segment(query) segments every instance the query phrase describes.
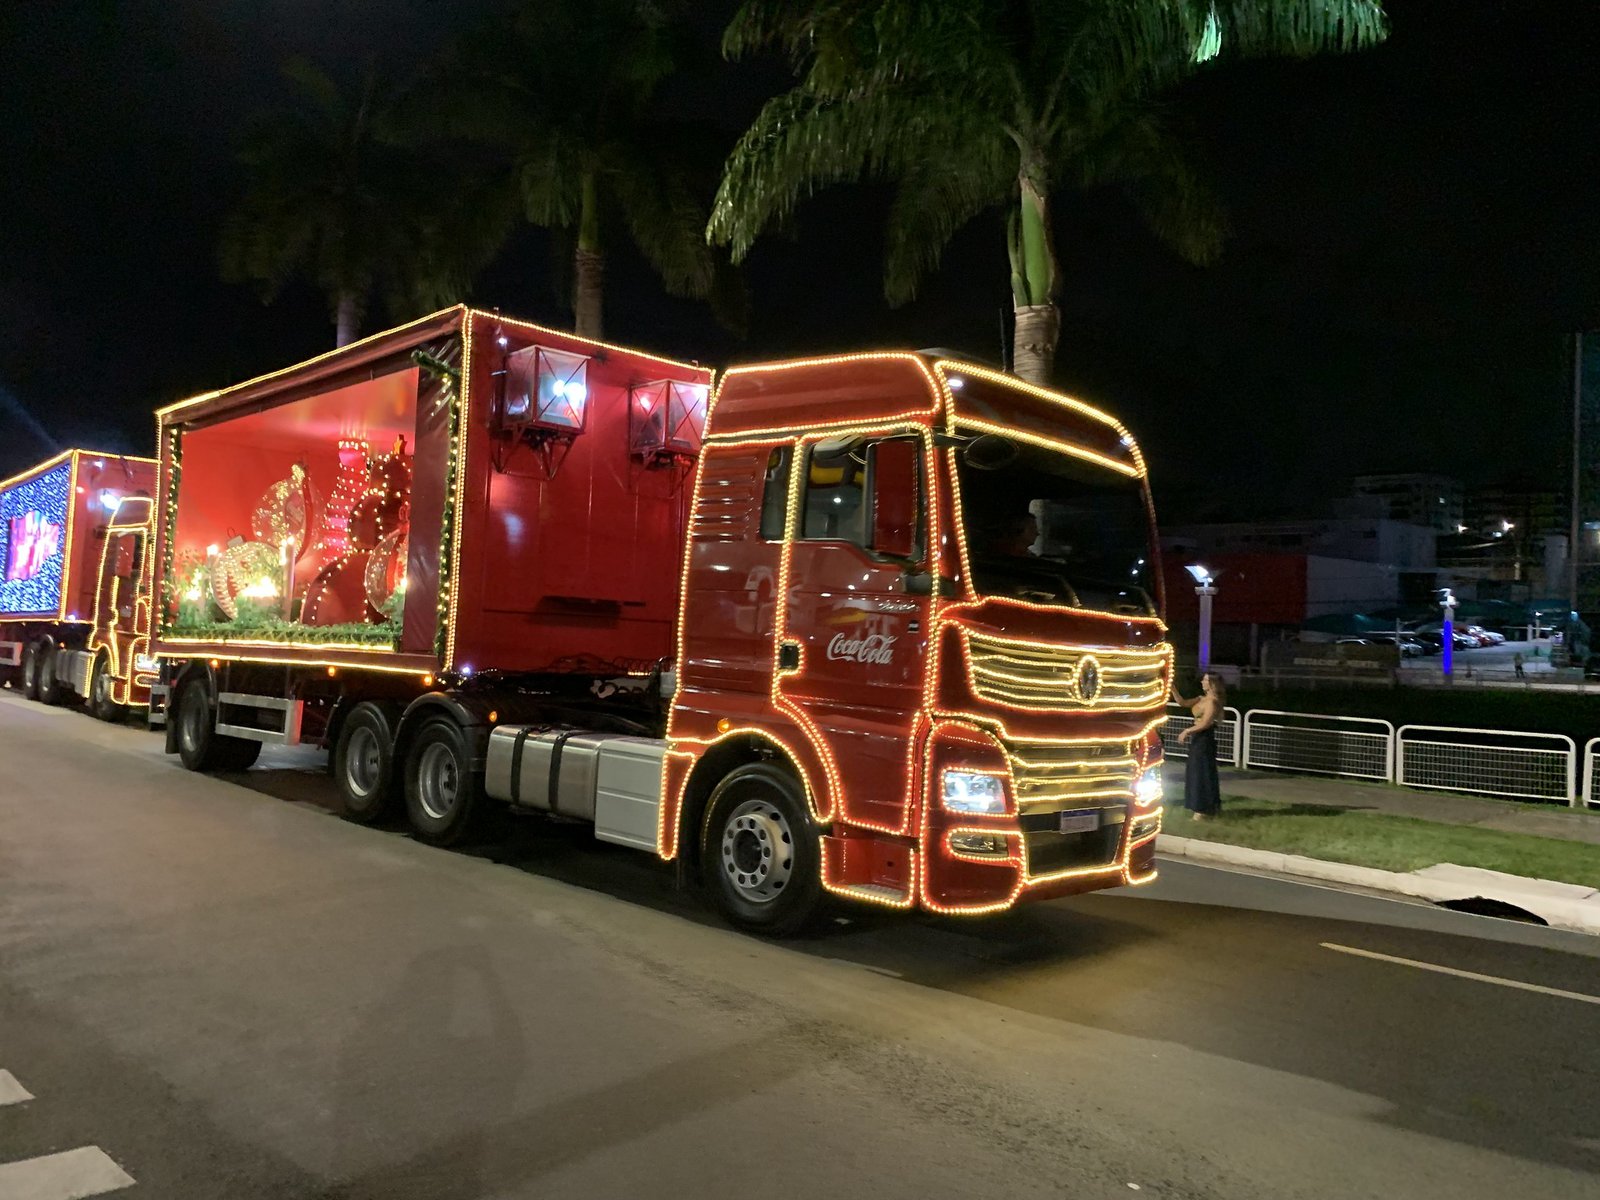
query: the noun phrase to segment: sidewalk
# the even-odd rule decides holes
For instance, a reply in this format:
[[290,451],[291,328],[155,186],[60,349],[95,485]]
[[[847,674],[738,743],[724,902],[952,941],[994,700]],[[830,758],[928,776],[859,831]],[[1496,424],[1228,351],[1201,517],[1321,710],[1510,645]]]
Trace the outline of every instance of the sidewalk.
[[[1223,767],[1219,772],[1223,795],[1344,809],[1373,811],[1434,822],[1589,843],[1600,847],[1600,810],[1582,810],[1532,802],[1506,801],[1457,793],[1429,791],[1330,777],[1300,775]],[[1169,761],[1164,772],[1168,795],[1182,797],[1184,763]]]
[[1495,916],[1532,915],[1555,927],[1600,935],[1600,813],[1332,778],[1224,768],[1220,773],[1224,815],[1201,826],[1182,807],[1183,763],[1175,762],[1166,769],[1168,817],[1158,848],[1162,855],[1312,879],[1345,887],[1393,893]]

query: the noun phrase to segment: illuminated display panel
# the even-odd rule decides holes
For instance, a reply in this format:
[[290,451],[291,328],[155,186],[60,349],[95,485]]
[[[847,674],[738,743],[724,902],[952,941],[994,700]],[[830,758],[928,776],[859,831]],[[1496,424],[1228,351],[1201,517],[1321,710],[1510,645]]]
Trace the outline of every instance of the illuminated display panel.
[[0,493],[0,614],[55,614],[60,607],[68,544],[71,499],[72,462],[70,458],[51,469]]
[[161,616],[168,641],[393,650],[409,596],[405,581],[405,535],[409,521],[413,451],[417,435],[418,368],[408,367],[184,431],[172,540],[168,609]]

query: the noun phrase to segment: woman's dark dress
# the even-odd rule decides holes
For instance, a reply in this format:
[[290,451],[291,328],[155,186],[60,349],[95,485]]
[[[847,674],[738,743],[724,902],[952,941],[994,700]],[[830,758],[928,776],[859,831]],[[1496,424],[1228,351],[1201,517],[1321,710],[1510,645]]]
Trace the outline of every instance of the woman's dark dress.
[[1216,734],[1214,726],[1195,734],[1189,741],[1189,750],[1186,765],[1185,788],[1185,807],[1198,814],[1214,815],[1220,812],[1220,793],[1216,752]]

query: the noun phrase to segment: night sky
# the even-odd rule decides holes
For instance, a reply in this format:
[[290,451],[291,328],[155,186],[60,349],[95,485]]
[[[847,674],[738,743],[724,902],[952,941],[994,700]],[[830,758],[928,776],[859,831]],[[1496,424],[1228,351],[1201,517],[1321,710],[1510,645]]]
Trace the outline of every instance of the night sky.
[[[1473,483],[1516,472],[1564,479],[1571,330],[1600,326],[1600,4],[1478,0],[1390,0],[1390,43],[1356,58],[1225,66],[1170,98],[1191,121],[1230,209],[1234,235],[1219,265],[1188,268],[1155,243],[1116,193],[1057,198],[1057,237],[1066,270],[1059,384],[1119,411],[1147,445],[1159,503],[1169,518],[1312,512],[1358,470],[1445,470]],[[242,183],[233,155],[243,121],[284,97],[277,64],[296,53],[353,76],[369,58],[400,67],[426,58],[495,0],[58,0],[0,10],[0,153],[0,476],[74,443],[149,453],[154,406],[302,359],[333,344],[324,299],[297,287],[266,308],[250,288],[219,282],[215,251],[218,223]],[[881,187],[830,192],[803,207],[792,238],[762,242],[748,265],[753,327],[741,343],[715,325],[702,305],[666,298],[639,261],[619,252],[608,274],[608,337],[709,363],[878,345],[948,346],[996,360],[1009,299],[999,217],[973,223],[915,304],[890,311],[881,299]],[[727,2],[703,4],[706,64],[673,89],[676,111],[717,121],[729,140],[785,75],[773,63],[722,65],[710,56]],[[550,283],[545,239],[532,231],[516,238],[467,299],[539,321],[566,322]]]

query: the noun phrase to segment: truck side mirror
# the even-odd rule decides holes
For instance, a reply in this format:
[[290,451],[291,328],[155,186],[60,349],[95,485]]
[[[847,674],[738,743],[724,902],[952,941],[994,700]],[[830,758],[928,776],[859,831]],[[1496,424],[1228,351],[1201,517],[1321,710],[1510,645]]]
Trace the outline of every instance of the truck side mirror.
[[871,449],[871,550],[888,557],[912,560],[918,556],[919,486],[919,442],[911,438],[897,438],[876,443]]

